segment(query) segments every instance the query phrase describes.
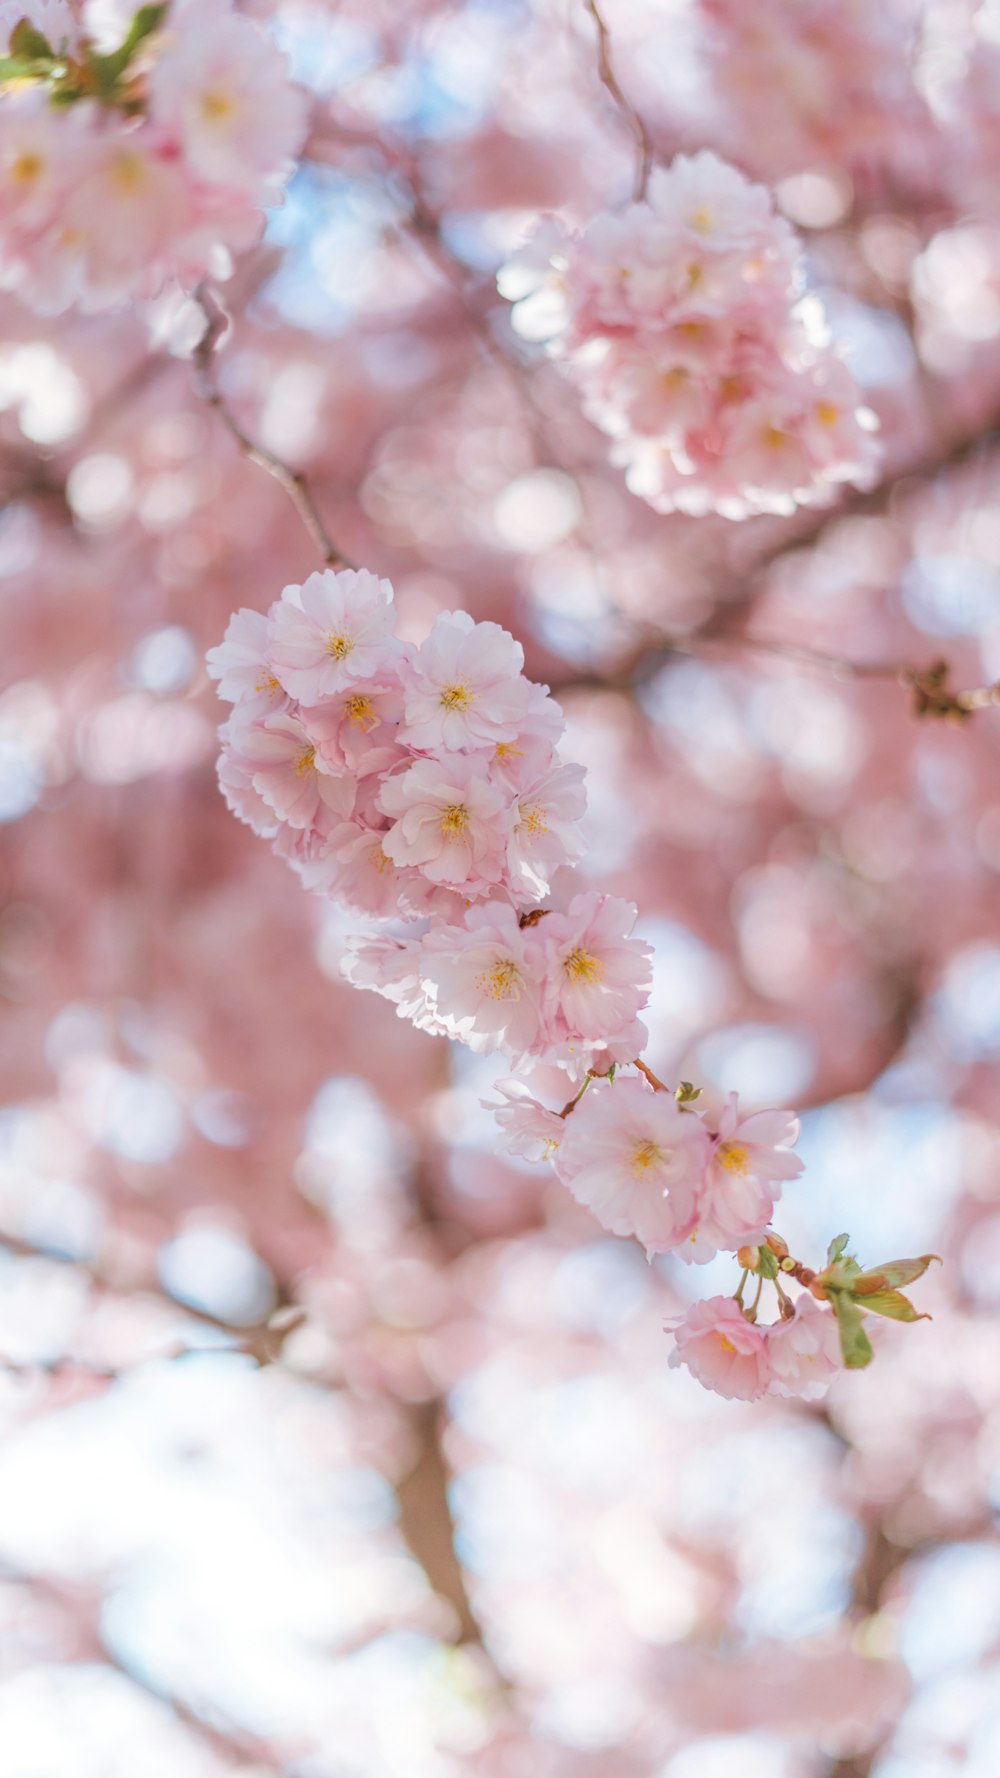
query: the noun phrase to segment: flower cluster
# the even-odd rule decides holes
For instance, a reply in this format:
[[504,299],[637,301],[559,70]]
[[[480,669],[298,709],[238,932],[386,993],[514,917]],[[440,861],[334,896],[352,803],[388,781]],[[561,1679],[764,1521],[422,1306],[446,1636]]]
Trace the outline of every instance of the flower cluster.
[[[523,650],[505,630],[460,611],[441,614],[419,647],[397,637],[392,585],[367,571],[326,569],[285,590],[268,612],[238,611],[207,665],[233,710],[221,730],[220,784],[230,806],[295,867],[306,884],[356,913],[388,922],[380,932],[351,941],[344,972],[356,987],[377,991],[420,1028],[502,1056],[516,1072],[497,1083],[502,1102],[493,1105],[505,1150],[528,1160],[549,1160],[566,1188],[609,1232],[638,1239],[649,1255],[673,1253],[694,1264],[731,1250],[748,1273],[777,1287],[782,1320],[764,1331],[738,1296],[697,1305],[677,1331],[674,1359],[722,1394],[750,1398],[767,1392],[806,1397],[821,1393],[842,1363],[862,1366],[872,1355],[861,1321],[866,1311],[916,1318],[897,1286],[926,1270],[927,1258],[865,1273],[838,1236],[822,1275],[804,1268],[768,1228],[784,1181],[798,1177],[797,1118],[787,1111],[742,1112],[736,1094],[716,1107],[686,1083],[671,1094],[640,1058],[648,1034],[640,1019],[651,985],[651,949],[632,934],[637,909],[618,897],[576,889],[571,867],[583,852],[578,825],[585,806],[583,769],[560,758],[563,715],[546,690],[523,676]],[[575,1089],[560,1110],[545,1106],[534,1090],[545,1075]],[[814,1291],[793,1308],[778,1273]]]
[[549,220],[499,274],[500,291],[515,303],[513,325],[525,337],[544,340],[580,389],[586,411],[613,440],[612,458],[625,467],[628,486],[660,511],[717,512],[734,519],[758,512],[790,513],[796,505],[823,503],[839,482],[866,483],[874,467],[874,416],[859,404],[858,386],[830,342],[820,304],[805,293],[804,255],[789,225],[776,214],[768,192],[707,151],[653,172],[646,200],[595,219],[578,238]]
[[672,1367],[685,1366],[699,1382],[727,1398],[753,1400],[767,1394],[811,1400],[821,1399],[842,1366],[839,1329],[834,1313],[803,1292],[788,1317],[762,1328],[746,1314],[737,1298],[715,1297],[695,1303],[674,1327],[675,1343],[669,1362]]
[[[442,614],[419,649],[397,639],[392,586],[368,572],[326,570],[286,589],[266,617],[247,609],[236,614],[208,663],[222,696],[236,705],[224,730],[220,778],[230,806],[296,866],[306,883],[365,915],[412,921],[432,914],[455,945],[434,964],[434,970],[506,971],[507,988],[492,997],[508,1023],[527,1029],[512,1013],[515,978],[535,981],[537,938],[517,917],[548,893],[553,872],[582,853],[578,822],[585,805],[583,768],[560,760],[557,743],[564,724],[557,705],[522,673],[523,651],[506,630],[459,612]],[[576,913],[563,922],[578,944],[604,945],[612,972],[617,958],[607,920]]]
[[73,305],[92,312],[131,297],[153,296],[170,277],[190,286],[205,276],[227,277],[233,254],[255,243],[262,225],[261,206],[277,201],[305,129],[304,99],[289,81],[285,59],[257,23],[235,12],[229,0],[180,0],[139,9],[118,48],[100,51],[86,29],[88,7],[33,2],[29,18],[19,18],[20,4],[0,11],[0,38],[8,38],[0,81],[11,88],[0,101],[0,288],[16,291],[39,312],[57,313]]
[[648,1076],[620,1076],[612,1081],[594,1079],[569,1116],[550,1125],[539,1121],[543,1107],[516,1092],[517,1082],[502,1083],[508,1102],[496,1110],[505,1148],[524,1155],[526,1140],[537,1130],[545,1154],[568,1189],[612,1233],[636,1236],[649,1254],[675,1252],[685,1260],[703,1264],[721,1250],[734,1250],[763,1240],[784,1180],[797,1178],[803,1165],[791,1151],[798,1134],[798,1119],[790,1112],[768,1111],[742,1116],[735,1093],[715,1118],[695,1100],[680,1099],[652,1084]]

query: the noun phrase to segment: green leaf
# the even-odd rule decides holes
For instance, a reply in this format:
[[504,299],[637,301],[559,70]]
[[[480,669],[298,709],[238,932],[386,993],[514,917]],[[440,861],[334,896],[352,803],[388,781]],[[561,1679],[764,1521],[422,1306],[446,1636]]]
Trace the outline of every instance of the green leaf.
[[901,1322],[913,1322],[923,1319],[932,1319],[927,1315],[918,1313],[906,1297],[898,1290],[888,1288],[866,1293],[861,1297],[859,1306],[866,1310]]
[[168,4],[143,5],[136,14],[127,35],[118,49],[106,55],[92,56],[91,63],[102,91],[107,92],[112,90],[128,67],[141,44],[160,27],[168,11]]
[[779,1271],[779,1263],[776,1256],[770,1247],[765,1243],[758,1248],[759,1257],[756,1269],[759,1275],[766,1279],[771,1280],[777,1278]]
[[864,1330],[862,1312],[851,1298],[843,1292],[837,1292],[832,1299],[834,1309],[837,1316],[843,1360],[846,1368],[865,1368],[871,1361],[874,1355],[870,1342]]
[[44,35],[26,18],[22,18],[15,26],[10,36],[9,47],[14,58],[23,62],[50,62],[55,60],[55,52]]
[[855,1282],[855,1295],[867,1295],[866,1285],[871,1290],[880,1290],[885,1287],[894,1289],[911,1283],[922,1277],[933,1261],[941,1263],[939,1255],[927,1254],[918,1258],[888,1262],[876,1268],[863,1272],[861,1278]]
[[831,1266],[841,1259],[845,1253],[850,1238],[848,1234],[844,1233],[834,1238],[829,1245],[827,1253],[827,1263]]

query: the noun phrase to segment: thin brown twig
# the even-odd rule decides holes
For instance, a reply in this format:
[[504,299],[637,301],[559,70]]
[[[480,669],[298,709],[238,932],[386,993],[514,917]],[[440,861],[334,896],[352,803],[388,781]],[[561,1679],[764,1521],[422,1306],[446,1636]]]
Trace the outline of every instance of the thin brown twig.
[[244,457],[270,475],[286,492],[326,564],[331,567],[350,568],[355,566],[334,543],[320,513],[307,478],[301,471],[295,470],[251,438],[236,418],[219,390],[216,372],[216,347],[227,326],[227,316],[215,296],[202,284],[195,293],[195,299],[206,321],[205,331],[194,352],[194,361],[199,391],[203,399],[218,415]]
[[601,689],[631,691],[651,678],[676,654],[699,659],[716,651],[749,652],[826,672],[837,678],[892,680],[912,694],[913,714],[962,721],[979,709],[1000,705],[1000,681],[966,690],[954,690],[949,683],[951,669],[947,660],[937,659],[925,666],[890,660],[859,661],[811,647],[774,638],[755,636],[721,627],[714,630],[704,628],[679,637],[660,633],[646,639],[613,675],[578,675],[555,684],[552,689],[559,695],[569,690]]
[[645,198],[653,162],[653,145],[644,120],[625,94],[614,71],[609,30],[595,0],[584,0],[584,7],[593,20],[597,31],[598,65],[599,77],[635,136],[637,160],[632,197],[636,203]]

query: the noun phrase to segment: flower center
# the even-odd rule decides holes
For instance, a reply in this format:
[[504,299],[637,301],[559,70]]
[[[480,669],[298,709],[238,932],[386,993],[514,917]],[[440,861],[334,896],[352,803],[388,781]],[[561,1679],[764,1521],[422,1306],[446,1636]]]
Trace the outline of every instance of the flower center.
[[511,959],[498,959],[476,979],[476,987],[494,1001],[508,1001],[520,999],[521,979],[518,969]]
[[145,160],[138,154],[124,151],[116,155],[112,163],[112,175],[114,182],[122,192],[133,192],[145,182],[147,170]]
[[790,441],[789,434],[781,428],[769,422],[762,430],[762,442],[768,449],[776,453],[786,448]]
[[735,1354],[736,1350],[735,1346],[728,1338],[725,1334],[718,1333],[717,1337],[722,1350],[730,1354]]
[[836,424],[840,414],[839,408],[831,403],[819,403],[816,408],[816,416],[821,425],[831,427]]
[[711,211],[708,207],[703,205],[694,211],[690,219],[690,225],[697,233],[706,234],[712,231],[714,218]]
[[456,682],[443,687],[440,696],[440,704],[444,709],[461,711],[467,708],[473,700],[473,693],[470,687],[465,682]]
[[329,632],[326,639],[326,651],[332,657],[339,660],[346,658],[353,651],[355,644],[352,638],[343,633]]
[[634,1174],[641,1174],[646,1172],[662,1159],[662,1151],[659,1146],[648,1139],[638,1146],[633,1156],[631,1169]]
[[14,158],[11,168],[11,177],[14,184],[28,185],[34,182],[42,173],[44,164],[41,156],[31,151],[23,151]]
[[723,1143],[719,1151],[719,1159],[723,1167],[730,1173],[742,1175],[748,1174],[750,1169],[750,1159],[748,1151],[745,1147],[735,1143]]
[[344,706],[346,714],[351,723],[367,731],[377,726],[378,718],[370,698],[363,694],[355,694],[347,699]]
[[200,99],[200,109],[203,119],[208,122],[220,122],[232,116],[236,108],[231,95],[217,89],[205,92]]
[[305,745],[299,751],[295,765],[296,776],[303,777],[315,770],[315,747],[311,745]]
[[496,760],[504,760],[511,757],[519,757],[523,756],[523,750],[516,746],[515,742],[501,742],[496,745],[495,756]]
[[546,818],[547,810],[539,803],[527,804],[521,803],[519,807],[519,815],[518,830],[525,829],[530,836],[535,836],[549,832],[549,827]]
[[450,840],[462,836],[466,831],[469,820],[469,810],[463,805],[449,805],[442,810],[440,820],[441,829],[446,839]]
[[601,961],[582,947],[578,947],[566,956],[563,963],[563,969],[572,982],[598,983],[604,979],[605,967]]
[[273,674],[265,672],[256,683],[255,690],[259,692],[278,693],[282,689],[278,680]]
[[382,875],[388,870],[394,870],[394,863],[385,852],[381,841],[371,848],[370,857],[371,862],[378,874]]

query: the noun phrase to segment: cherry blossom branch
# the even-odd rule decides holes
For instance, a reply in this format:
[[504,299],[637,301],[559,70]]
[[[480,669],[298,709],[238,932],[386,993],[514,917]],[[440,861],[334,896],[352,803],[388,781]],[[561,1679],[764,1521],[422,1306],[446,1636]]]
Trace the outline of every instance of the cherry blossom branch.
[[208,405],[216,412],[244,458],[269,474],[286,492],[326,565],[335,568],[353,568],[353,564],[333,541],[318,508],[309,483],[303,472],[296,470],[252,439],[236,418],[219,390],[216,369],[216,346],[227,329],[228,318],[212,292],[202,283],[195,293],[195,300],[205,319],[206,327],[193,355],[199,392]]
[[638,684],[648,681],[672,655],[701,658],[718,650],[746,651],[825,672],[837,678],[892,680],[911,693],[914,715],[964,720],[978,710],[1000,705],[1000,681],[964,690],[955,690],[948,684],[952,667],[942,658],[923,666],[901,661],[860,661],[804,645],[737,632],[724,627],[714,630],[707,627],[678,637],[663,633],[643,643],[614,675],[579,675],[553,683],[554,692],[598,687],[632,693]]
[[654,154],[652,142],[644,120],[623,91],[615,72],[612,58],[610,33],[596,0],[584,0],[585,9],[594,21],[597,33],[598,65],[599,77],[636,139],[637,162],[632,196],[634,202],[642,201],[646,195]]
[[473,1609],[455,1546],[455,1529],[448,1498],[449,1473],[442,1446],[442,1401],[436,1398],[412,1408],[409,1418],[417,1443],[417,1458],[405,1476],[395,1484],[401,1532],[410,1550],[422,1568],[432,1591],[452,1608],[456,1622],[455,1643],[473,1643],[485,1649],[498,1683],[504,1683],[485,1647],[484,1634]]
[[[281,1362],[286,1341],[306,1320],[305,1310],[289,1302],[282,1303],[262,1321],[245,1328],[205,1309],[175,1300],[159,1289],[154,1281],[116,1279],[93,1262],[50,1249],[5,1230],[0,1230],[0,1247],[19,1258],[44,1260],[52,1264],[70,1267],[82,1273],[98,1296],[114,1299],[139,1295],[154,1298],[178,1315],[200,1322],[227,1335],[232,1343],[228,1346],[208,1348],[179,1344],[145,1354],[136,1364],[202,1355],[206,1350],[232,1352],[249,1357],[261,1368]],[[67,1355],[54,1360],[24,1363],[0,1358],[0,1367],[13,1374],[55,1376],[69,1368],[111,1382],[138,1365],[112,1369],[88,1365]]]

